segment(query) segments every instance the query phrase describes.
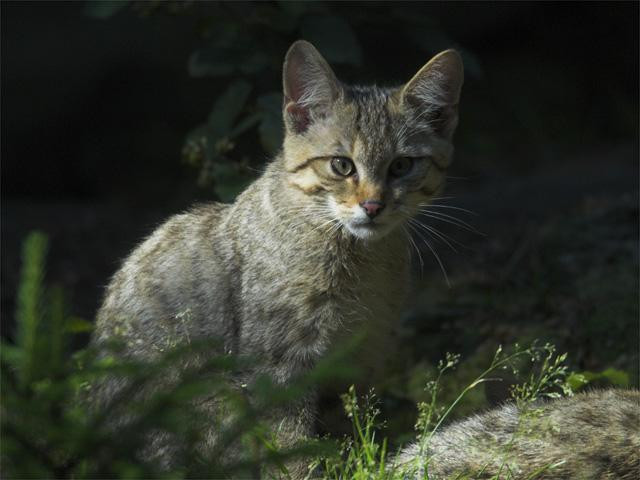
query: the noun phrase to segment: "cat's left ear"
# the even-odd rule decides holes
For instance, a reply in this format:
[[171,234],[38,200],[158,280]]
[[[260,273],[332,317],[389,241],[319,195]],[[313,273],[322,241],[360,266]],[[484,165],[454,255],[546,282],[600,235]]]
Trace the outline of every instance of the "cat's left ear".
[[407,107],[416,111],[420,118],[426,120],[435,132],[450,140],[457,125],[460,94],[464,79],[464,69],[460,54],[454,50],[445,50],[434,57],[402,88],[401,95],[402,103]]
[[303,40],[298,40],[292,45],[286,55],[283,68],[284,112],[284,118],[287,128],[296,133],[303,133],[315,119],[328,114],[333,103],[340,96],[341,88],[339,82],[329,65],[312,44]]

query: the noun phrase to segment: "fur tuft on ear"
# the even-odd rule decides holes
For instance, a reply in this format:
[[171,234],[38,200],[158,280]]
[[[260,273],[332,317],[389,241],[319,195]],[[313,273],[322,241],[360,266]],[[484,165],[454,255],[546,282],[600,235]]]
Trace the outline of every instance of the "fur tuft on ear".
[[410,108],[415,109],[420,118],[428,122],[435,132],[447,138],[452,136],[457,124],[457,109],[464,78],[463,65],[462,60],[458,52],[454,50],[446,50],[433,57],[426,65],[422,67],[410,81],[403,87],[401,95],[403,104]]
[[292,44],[286,55],[283,68],[284,112],[284,119],[287,129],[295,133],[303,133],[315,119],[327,114],[332,104],[342,91],[338,81],[329,65],[312,44],[303,40],[299,40]]

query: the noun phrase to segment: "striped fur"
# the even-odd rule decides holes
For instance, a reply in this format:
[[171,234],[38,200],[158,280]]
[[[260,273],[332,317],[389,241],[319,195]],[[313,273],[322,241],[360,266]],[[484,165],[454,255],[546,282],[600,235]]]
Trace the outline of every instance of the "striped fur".
[[511,403],[453,424],[436,433],[423,449],[416,443],[406,448],[395,460],[395,467],[405,472],[404,478],[427,478],[431,480],[460,479],[495,479],[584,480],[635,480],[640,478],[640,393],[636,390],[607,390],[578,394],[574,397],[536,404],[522,412]]
[[[225,351],[258,359],[254,367],[234,380],[250,386],[257,376],[265,373],[284,385],[311,368],[344,338],[360,330],[369,338],[361,357],[379,363],[380,344],[389,338],[388,329],[399,316],[407,291],[409,266],[408,237],[402,227],[419,202],[426,201],[440,189],[452,151],[451,138],[434,129],[428,105],[416,101],[413,90],[349,87],[340,83],[319,53],[307,42],[295,42],[287,55],[284,68],[284,116],[287,130],[281,154],[270,163],[265,172],[230,205],[212,204],[172,217],[135,249],[112,279],[99,312],[93,342],[99,347],[113,337],[125,340],[127,356],[150,358],[178,343],[197,338],[220,338]],[[279,413],[273,420],[281,445],[289,445],[312,433],[315,406],[313,393],[302,401]],[[365,198],[383,199],[388,205],[374,222],[359,229],[350,224],[366,217],[358,202]],[[389,164],[399,156],[415,156],[415,166],[409,175],[391,181],[388,174]],[[174,457],[170,442],[157,436],[148,455],[169,466]],[[359,174],[340,178],[329,167],[334,156],[350,157]],[[114,379],[95,388],[95,403],[100,406],[124,386],[122,380]],[[453,68],[451,83],[461,83],[462,67],[457,53],[449,51],[436,58]],[[216,441],[216,433],[210,426],[202,452],[210,451]],[[214,401],[202,405],[207,412],[216,410]],[[438,61],[431,74],[441,80]],[[295,478],[304,466],[292,466]],[[429,70],[421,74],[429,81]],[[409,209],[402,216],[400,206]]]

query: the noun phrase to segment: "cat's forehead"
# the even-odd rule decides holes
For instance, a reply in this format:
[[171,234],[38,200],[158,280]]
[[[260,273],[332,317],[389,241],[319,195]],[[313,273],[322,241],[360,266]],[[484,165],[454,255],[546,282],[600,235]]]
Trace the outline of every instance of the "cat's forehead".
[[417,157],[426,155],[432,140],[427,130],[420,128],[420,123],[401,105],[399,88],[386,88],[343,85],[343,94],[340,100],[332,105],[331,114],[314,123],[303,136],[289,135],[287,144],[290,152],[297,152],[298,161],[305,161],[309,158],[318,157],[341,156],[352,158],[360,168],[374,175],[385,174],[389,163],[399,156],[408,156]]
[[398,145],[397,130],[403,122],[402,116],[396,107],[395,89],[386,89],[375,87],[352,86],[345,90],[343,119],[351,127],[342,130],[343,143],[347,142],[351,145],[349,153],[361,162],[373,166],[394,155]]
[[346,88],[344,100],[346,105],[351,111],[352,119],[356,132],[366,136],[383,136],[392,130],[395,119],[389,104],[390,103],[393,90],[374,87],[365,87],[355,86]]

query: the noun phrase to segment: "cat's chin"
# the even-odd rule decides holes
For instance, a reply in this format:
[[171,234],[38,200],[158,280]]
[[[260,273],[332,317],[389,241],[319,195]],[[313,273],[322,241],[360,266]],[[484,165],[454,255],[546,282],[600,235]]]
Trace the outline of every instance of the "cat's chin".
[[373,241],[382,238],[392,229],[387,225],[376,223],[346,223],[346,228],[349,233],[359,239],[367,241]]

